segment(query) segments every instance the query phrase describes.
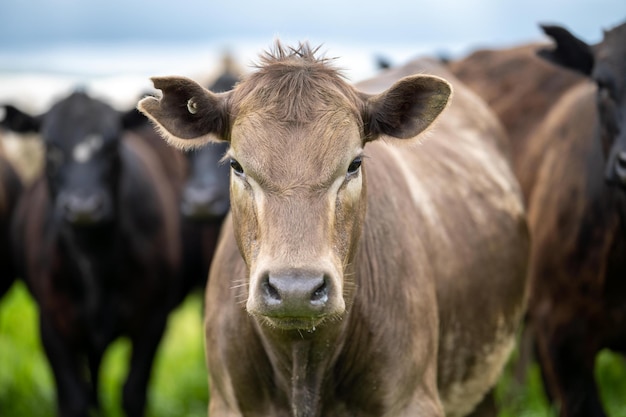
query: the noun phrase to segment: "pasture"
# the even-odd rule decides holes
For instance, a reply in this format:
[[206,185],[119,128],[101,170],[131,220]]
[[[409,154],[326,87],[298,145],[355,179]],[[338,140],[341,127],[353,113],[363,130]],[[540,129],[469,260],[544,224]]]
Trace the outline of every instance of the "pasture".
[[[37,310],[23,283],[18,282],[0,302],[0,415],[4,417],[51,417],[55,415],[53,379],[41,347],[37,327]],[[173,416],[198,417],[205,416],[208,401],[206,371],[204,359],[202,321],[201,317],[202,299],[200,293],[194,293],[171,315],[163,342],[158,351],[148,396],[149,400],[146,417],[168,417]],[[500,408],[499,417],[556,417],[556,412],[550,408],[543,392],[538,366],[533,363],[528,370],[528,381],[521,387],[514,380],[510,365],[497,386],[497,398]],[[626,360],[622,357],[605,350],[596,361],[596,371],[605,403],[610,417],[626,417]],[[119,405],[120,385],[127,370],[129,343],[120,338],[105,355],[101,376],[103,409],[108,417],[124,417]]]

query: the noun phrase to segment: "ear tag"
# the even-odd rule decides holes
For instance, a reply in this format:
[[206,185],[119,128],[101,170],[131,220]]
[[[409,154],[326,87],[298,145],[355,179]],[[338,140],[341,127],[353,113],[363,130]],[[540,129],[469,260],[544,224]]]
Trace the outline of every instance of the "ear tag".
[[187,101],[187,108],[190,114],[196,114],[198,110],[197,105],[197,101],[196,103],[194,96]]

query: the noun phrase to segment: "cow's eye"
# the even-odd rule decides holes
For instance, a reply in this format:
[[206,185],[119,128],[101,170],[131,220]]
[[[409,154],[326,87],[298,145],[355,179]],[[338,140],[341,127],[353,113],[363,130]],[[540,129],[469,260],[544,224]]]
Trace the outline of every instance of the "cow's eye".
[[244,172],[242,167],[239,163],[239,162],[232,158],[230,160],[230,166],[233,171],[236,175],[240,176],[244,175]]
[[347,172],[347,176],[351,176],[355,175],[359,172],[362,162],[362,160],[360,156],[358,156],[351,162],[348,168]]

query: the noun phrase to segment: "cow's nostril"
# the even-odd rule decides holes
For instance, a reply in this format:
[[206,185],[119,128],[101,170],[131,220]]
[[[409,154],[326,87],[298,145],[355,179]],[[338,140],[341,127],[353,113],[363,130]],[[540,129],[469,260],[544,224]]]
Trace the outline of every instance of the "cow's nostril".
[[268,303],[274,304],[281,302],[281,297],[279,292],[276,287],[273,286],[270,282],[269,277],[267,277],[263,280],[262,287],[264,296]]
[[324,279],[321,285],[317,288],[316,288],[311,297],[311,303],[315,305],[320,305],[326,303],[328,299],[328,294],[329,292],[326,278]]

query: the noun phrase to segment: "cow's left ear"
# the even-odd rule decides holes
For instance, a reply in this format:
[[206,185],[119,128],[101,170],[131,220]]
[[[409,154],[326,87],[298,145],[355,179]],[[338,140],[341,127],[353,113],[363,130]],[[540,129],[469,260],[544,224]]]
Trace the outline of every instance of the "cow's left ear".
[[594,57],[592,47],[572,34],[565,28],[558,26],[540,25],[545,34],[552,38],[556,42],[556,47],[552,49],[544,48],[537,51],[537,55],[546,60],[552,63],[581,73],[587,76],[591,75],[594,64]]
[[147,97],[139,101],[137,108],[155,123],[162,136],[171,144],[182,149],[198,147],[212,141],[227,140],[229,123],[228,112],[226,106],[228,93],[212,93],[194,81],[183,77],[152,77],[154,87],[162,91],[162,98]]
[[374,95],[360,94],[364,99],[364,111],[363,115],[366,141],[374,140],[383,135],[404,139],[415,137],[429,127],[446,107],[452,93],[452,86],[443,79],[435,76],[425,75],[412,75],[398,81],[388,89],[380,94]]
[[12,105],[0,105],[0,125],[8,130],[18,133],[38,133],[41,127],[42,116],[33,116],[24,112],[23,112]]

